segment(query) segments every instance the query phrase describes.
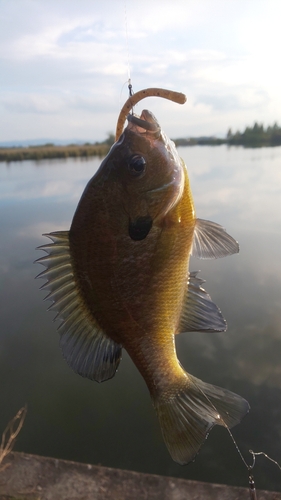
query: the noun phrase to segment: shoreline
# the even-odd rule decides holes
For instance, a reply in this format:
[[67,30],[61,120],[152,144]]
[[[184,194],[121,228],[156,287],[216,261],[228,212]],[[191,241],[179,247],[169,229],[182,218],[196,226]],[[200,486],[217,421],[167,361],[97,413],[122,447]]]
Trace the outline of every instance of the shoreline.
[[[6,163],[18,161],[31,160],[39,161],[45,159],[57,159],[98,157],[102,158],[106,156],[110,149],[111,145],[107,144],[97,144],[87,145],[80,145],[58,146],[49,145],[22,147],[0,147],[0,162],[6,162]],[[241,146],[245,148],[252,148],[254,149],[268,147],[274,147],[281,146],[277,144],[266,143],[256,144],[231,143],[227,140],[214,138],[205,138],[203,139],[173,139],[177,148],[178,147],[207,146],[215,146],[226,145],[230,147],[234,147]]]
[[63,158],[68,158],[95,157],[93,156],[103,157],[107,154],[111,146],[107,144],[91,144],[89,145],[78,145],[60,146],[48,145],[24,147],[0,148],[0,162],[8,162],[30,160],[54,159]]

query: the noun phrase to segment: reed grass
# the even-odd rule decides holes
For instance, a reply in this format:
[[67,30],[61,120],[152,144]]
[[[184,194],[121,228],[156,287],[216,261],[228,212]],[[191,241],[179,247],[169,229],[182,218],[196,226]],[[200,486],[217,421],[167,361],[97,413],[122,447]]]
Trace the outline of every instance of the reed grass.
[[2,439],[0,445],[0,471],[4,469],[8,465],[1,465],[4,459],[12,450],[16,439],[23,426],[27,411],[27,407],[22,407],[17,413],[11,420],[8,424],[4,431],[2,435]]
[[61,158],[78,157],[85,157],[84,158],[96,156],[103,157],[107,154],[110,148],[110,144],[102,143],[100,144],[71,145],[65,146],[58,146],[50,145],[22,147],[4,148],[0,148],[0,162],[8,162],[28,160],[36,160]]

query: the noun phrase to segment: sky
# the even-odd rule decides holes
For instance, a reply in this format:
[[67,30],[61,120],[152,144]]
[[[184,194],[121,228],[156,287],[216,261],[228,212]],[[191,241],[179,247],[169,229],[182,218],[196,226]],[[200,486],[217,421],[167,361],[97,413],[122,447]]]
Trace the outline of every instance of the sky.
[[0,143],[7,141],[31,141],[36,139],[93,141],[104,140],[108,134],[114,132],[119,112],[128,96],[128,80],[130,76],[134,92],[150,87],[162,87],[186,93],[187,101],[183,106],[156,98],[147,98],[134,109],[139,115],[142,109],[149,109],[155,114],[163,129],[171,138],[207,135],[225,136],[229,127],[234,131],[241,130],[257,121],[267,126],[276,122],[281,123],[280,21],[281,15],[281,0],[24,0],[0,0]]

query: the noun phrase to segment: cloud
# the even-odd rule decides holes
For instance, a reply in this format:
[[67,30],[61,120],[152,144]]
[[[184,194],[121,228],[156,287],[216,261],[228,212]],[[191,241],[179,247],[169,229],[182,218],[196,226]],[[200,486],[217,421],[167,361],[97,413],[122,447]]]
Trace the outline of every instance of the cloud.
[[236,109],[240,106],[239,99],[236,94],[222,95],[215,95],[211,94],[209,95],[199,95],[196,100],[194,104],[204,104],[211,107],[213,109],[219,110],[222,111],[226,111],[234,109]]
[[65,93],[61,95],[57,93],[27,93],[9,92],[0,94],[0,104],[8,111],[13,113],[28,114],[55,115],[65,113],[70,109],[91,113],[103,113],[105,114],[112,111],[112,99],[110,99],[105,95],[98,96],[97,94],[93,93],[89,95],[76,95],[70,92]]
[[[229,217],[232,212],[231,225],[245,234],[255,225],[257,220],[263,232],[280,234],[279,224],[280,212],[278,207],[281,182],[280,157],[280,147],[273,151],[269,148],[247,149],[240,147],[232,149],[230,154],[227,147],[223,146],[219,148],[205,147],[200,150],[200,154],[191,148],[180,148],[180,154],[186,163],[189,173],[191,185],[197,209],[201,211],[197,217],[216,217],[217,213],[215,207],[219,205],[222,209],[227,211]],[[245,198],[245,192],[240,186],[247,186],[247,195]],[[263,245],[268,245],[265,239]],[[197,161],[194,165],[194,157]],[[267,217],[270,212],[271,216]]]
[[62,100],[57,95],[49,96],[37,94],[33,94],[25,95],[23,94],[11,95],[8,97],[1,96],[2,106],[9,111],[16,113],[24,113],[53,114],[57,113],[62,110],[64,104]]
[[[69,220],[61,221],[59,222],[53,220],[38,222],[27,225],[22,229],[18,229],[15,233],[15,237],[20,239],[24,239],[31,238],[37,239],[41,237],[41,235],[47,234],[51,232],[58,231],[63,231],[68,230],[69,226]],[[51,242],[42,238],[42,245]],[[38,258],[44,255],[38,255]]]
[[237,88],[236,92],[230,93],[223,93],[226,91],[219,92],[219,88],[217,93],[199,95],[196,99],[195,104],[204,104],[211,107],[212,109],[217,110],[223,113],[232,110],[239,110],[255,108],[256,109],[260,107],[268,105],[270,100],[269,96],[267,92],[261,89],[249,88],[246,87],[242,88]]
[[[19,162],[12,164],[11,167],[6,167],[9,174],[7,182],[0,184],[0,202],[2,210],[6,200],[12,200],[15,204],[24,200],[29,201],[41,199],[56,199],[56,204],[62,202],[69,202],[75,206],[81,196],[86,184],[99,167],[101,162],[99,158],[93,158],[85,160],[82,171],[77,168],[77,161],[72,158],[65,160],[56,160],[59,164],[59,168],[52,169],[52,160],[44,160],[39,162],[29,161],[25,162],[24,165]],[[33,174],[36,169],[36,175]],[[43,168],[47,165],[47,169]]]
[[[169,108],[162,102],[154,108],[168,110],[172,136],[188,134],[191,127],[193,134],[221,133],[228,127],[254,119],[276,120],[276,110],[281,102],[278,80],[278,44],[274,43],[274,34],[267,35],[273,14],[269,14],[271,1],[269,0],[266,8],[259,5],[254,11],[242,1],[223,3],[217,0],[211,3],[207,0],[173,1],[138,2],[134,0],[126,3],[126,10],[118,2],[107,0],[101,3],[84,0],[49,0],[48,5],[42,0],[10,0],[3,4],[1,11],[0,56],[2,119],[1,134],[3,140],[21,139],[34,130],[32,120],[41,117],[38,135],[47,137],[54,134],[73,136],[73,129],[84,139],[90,113],[105,114],[105,119],[98,115],[99,125],[90,125],[99,139],[108,131],[108,114],[111,107],[114,124],[121,104],[120,97],[122,86],[131,75],[134,91],[151,86],[160,86],[186,92],[190,105],[186,106],[185,116],[176,106]],[[263,26],[263,33],[256,45],[246,31],[247,25],[256,40],[258,30]],[[50,119],[59,116],[59,126]],[[20,119],[28,116],[28,126]],[[267,20],[267,26],[263,25],[263,15]],[[77,112],[76,123],[73,111]],[[256,117],[250,114],[256,110]]]

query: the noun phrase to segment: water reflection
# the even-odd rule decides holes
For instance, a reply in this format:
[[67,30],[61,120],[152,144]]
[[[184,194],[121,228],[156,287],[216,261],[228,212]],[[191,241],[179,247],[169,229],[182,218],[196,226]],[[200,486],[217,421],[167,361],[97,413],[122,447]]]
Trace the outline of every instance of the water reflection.
[[[101,162],[97,159],[85,161],[67,160],[0,164],[0,337],[0,386],[1,402],[0,429],[24,403],[28,403],[28,415],[17,445],[17,449],[35,453],[194,479],[247,486],[247,474],[225,430],[221,428],[214,428],[194,463],[182,468],[172,462],[164,446],[145,384],[125,353],[116,378],[99,386],[72,373],[63,360],[58,345],[58,337],[51,313],[46,313],[47,303],[42,303],[44,293],[38,291],[40,283],[33,278],[41,269],[31,263],[41,254],[34,248],[43,243],[42,233],[69,228],[72,216],[85,185]],[[228,331],[224,334],[189,334],[178,336],[177,342],[179,358],[188,371],[208,382],[228,388],[244,396],[251,404],[251,412],[233,432],[246,457],[251,461],[247,450],[264,451],[280,462],[281,428],[281,338],[280,315],[281,264],[280,260],[281,226],[280,200],[281,188],[281,148],[253,149],[217,147],[184,148],[180,151],[188,166],[198,216],[220,222],[239,240],[241,254],[216,261],[192,261],[191,270],[201,269],[201,276],[207,280],[206,288],[223,312],[228,322]],[[261,458],[257,463],[256,480],[259,488],[280,489],[281,477],[276,467]]]

